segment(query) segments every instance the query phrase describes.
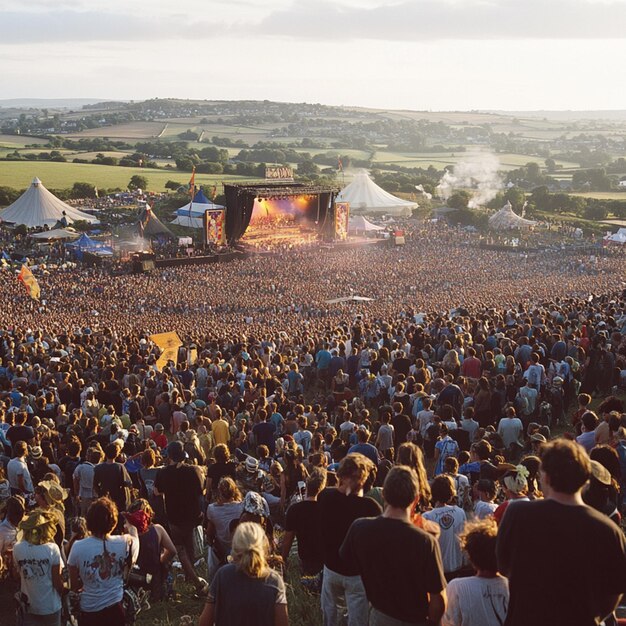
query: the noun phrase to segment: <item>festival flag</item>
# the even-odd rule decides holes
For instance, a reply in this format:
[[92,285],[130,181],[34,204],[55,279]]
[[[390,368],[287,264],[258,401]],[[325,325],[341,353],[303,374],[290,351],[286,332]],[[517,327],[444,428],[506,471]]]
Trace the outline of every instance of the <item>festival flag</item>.
[[161,350],[161,354],[156,363],[157,369],[162,370],[170,360],[176,363],[178,355],[178,348],[183,344],[176,332],[172,330],[172,332],[151,335],[150,340],[156,344]]
[[338,155],[338,170],[342,172],[343,172],[343,164],[342,160]]
[[40,288],[38,283],[31,271],[26,265],[22,265],[21,271],[17,277],[19,281],[23,283],[30,296],[35,300],[39,300],[40,294]]
[[192,169],[192,174],[189,183],[189,187],[191,199],[192,203],[195,193],[195,173],[196,171],[195,164]]
[[94,190],[95,198],[99,198],[99,192],[97,187],[95,187]]
[[212,189],[212,200],[214,203],[217,196],[217,187],[215,184]]

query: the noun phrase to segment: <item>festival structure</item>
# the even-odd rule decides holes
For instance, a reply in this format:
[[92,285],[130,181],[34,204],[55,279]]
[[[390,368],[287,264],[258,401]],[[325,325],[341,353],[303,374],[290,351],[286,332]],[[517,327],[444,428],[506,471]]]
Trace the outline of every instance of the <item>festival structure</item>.
[[176,210],[176,218],[169,223],[188,228],[199,229],[203,229],[203,218],[207,210],[222,210],[226,207],[211,202],[206,196],[200,188],[196,193],[192,201]]
[[384,214],[396,217],[411,217],[412,211],[418,207],[418,203],[398,198],[387,192],[375,183],[365,170],[360,170],[356,175],[353,181],[342,190],[337,197],[337,202],[349,202],[351,214]]
[[495,230],[505,230],[528,229],[534,227],[538,222],[526,219],[516,214],[513,210],[511,203],[507,201],[507,202],[502,208],[489,218],[488,223],[489,228]]
[[[343,232],[347,233],[349,210],[349,204],[336,202],[338,188],[294,182],[279,183],[275,182],[242,184],[225,184],[226,208],[223,227],[225,241],[232,244],[238,241],[245,235],[249,238],[256,225],[273,224],[281,224],[283,233],[292,230],[295,238],[312,237],[326,240],[343,239]],[[208,218],[213,211],[208,211],[204,213]],[[274,231],[274,236],[278,236],[278,231]],[[208,223],[205,217],[206,226],[208,232]]]
[[348,227],[348,234],[359,234],[374,233],[384,231],[385,227],[374,224],[361,215],[350,216]]
[[95,217],[72,207],[61,200],[45,188],[41,181],[35,176],[30,187],[12,204],[0,211],[0,220],[15,225],[24,225],[29,228],[34,228],[47,226],[52,227],[56,225],[66,226],[76,221],[85,221],[93,224],[99,222]]
[[136,231],[142,238],[162,237],[174,239],[175,238],[173,234],[159,219],[152,210],[150,206],[146,205],[144,209],[140,213],[138,221],[136,224]]

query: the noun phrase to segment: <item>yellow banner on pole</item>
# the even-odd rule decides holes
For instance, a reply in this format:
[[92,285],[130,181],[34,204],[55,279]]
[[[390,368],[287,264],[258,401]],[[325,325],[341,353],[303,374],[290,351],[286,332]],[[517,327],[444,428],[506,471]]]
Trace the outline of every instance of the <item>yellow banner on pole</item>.
[[172,330],[172,332],[151,335],[150,340],[156,344],[162,351],[160,356],[156,363],[157,369],[162,370],[167,364],[170,359],[175,363],[177,362],[178,352],[178,348],[183,344],[176,332]]
[[26,265],[22,265],[21,271],[18,276],[18,280],[22,282],[32,298],[39,301],[40,293],[40,288],[37,281],[31,271]]

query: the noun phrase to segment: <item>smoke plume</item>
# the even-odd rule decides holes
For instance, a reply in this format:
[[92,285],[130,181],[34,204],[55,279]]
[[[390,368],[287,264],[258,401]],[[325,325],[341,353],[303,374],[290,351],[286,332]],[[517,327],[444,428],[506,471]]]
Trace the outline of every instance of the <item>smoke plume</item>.
[[502,180],[499,171],[500,163],[497,157],[492,153],[472,153],[455,165],[452,172],[447,170],[436,189],[437,196],[445,201],[458,189],[467,189],[471,191],[472,197],[468,205],[471,209],[482,206],[494,198],[503,186]]

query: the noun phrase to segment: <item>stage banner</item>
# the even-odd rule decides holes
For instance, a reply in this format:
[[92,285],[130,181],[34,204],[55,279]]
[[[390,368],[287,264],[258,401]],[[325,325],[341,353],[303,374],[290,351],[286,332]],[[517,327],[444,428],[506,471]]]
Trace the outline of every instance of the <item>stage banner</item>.
[[224,245],[226,243],[225,210],[221,209],[215,209],[213,210],[208,210],[205,212],[206,244]]
[[156,363],[157,369],[162,370],[170,360],[177,364],[178,348],[183,344],[177,333],[174,331],[169,333],[154,334],[150,336],[150,340],[156,344],[162,351]]
[[335,205],[335,237],[337,240],[344,241],[347,239],[348,232],[349,210],[349,203],[345,202],[337,202]]
[[267,166],[265,170],[265,178],[273,180],[293,180],[293,168],[287,167],[275,167]]

